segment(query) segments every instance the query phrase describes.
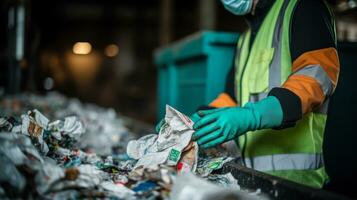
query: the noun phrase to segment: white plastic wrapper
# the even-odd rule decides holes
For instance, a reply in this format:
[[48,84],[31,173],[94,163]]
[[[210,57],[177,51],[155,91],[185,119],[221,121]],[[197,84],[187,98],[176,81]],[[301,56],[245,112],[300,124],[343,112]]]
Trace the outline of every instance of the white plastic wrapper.
[[[69,175],[69,178],[68,178],[61,180],[57,180],[57,182],[51,184],[51,188],[48,189],[52,191],[57,191],[64,190],[70,188],[93,188],[98,185],[106,179],[108,178],[105,172],[98,170],[95,166],[87,164],[84,164],[72,169],[77,172],[77,173]],[[59,177],[60,173],[55,177]]]
[[36,188],[39,194],[45,194],[55,182],[60,180],[60,179],[64,177],[64,173],[63,169],[54,164],[50,163],[44,163],[41,170],[37,173],[35,177],[35,181],[37,186],[37,188]]
[[113,183],[108,181],[105,181],[100,184],[101,188],[102,188],[107,191],[111,192],[113,196],[115,196],[120,199],[135,199],[134,196],[135,192],[131,190],[126,187],[121,185],[117,185]]
[[206,180],[209,180],[211,182],[215,183],[215,184],[226,188],[230,188],[238,190],[240,190],[240,185],[238,183],[237,179],[235,179],[233,175],[230,173],[226,173],[228,174],[211,174],[210,176],[206,177]]
[[[162,126],[158,135],[152,134],[130,142],[127,147],[127,153],[132,159],[139,159],[134,168],[147,168],[152,169],[162,164],[170,166],[176,166],[179,162],[185,149],[190,144],[193,131],[193,123],[190,118],[184,115],[173,108],[167,105],[166,110],[165,122]],[[184,164],[189,165],[184,167],[194,171],[197,161],[197,145],[189,149],[193,151],[195,155],[189,154],[188,158],[190,158],[191,162],[186,159]]]
[[144,136],[137,140],[133,140],[128,143],[127,148],[127,153],[129,157],[137,160],[144,156],[146,152],[146,149],[150,146],[152,146],[157,139],[158,135],[156,134],[150,134],[145,136]]
[[32,162],[28,162],[28,160],[27,156],[31,156],[33,162],[39,162],[43,163],[43,159],[42,158],[36,149],[32,144],[30,139],[26,136],[18,134],[1,133],[0,136],[0,154],[4,154],[7,157],[16,165],[32,165]]
[[220,187],[203,179],[198,177],[191,173],[185,173],[178,176],[175,180],[171,192],[170,199],[175,200],[224,200],[228,199],[237,200],[248,200],[267,199],[263,197],[253,196],[248,193],[244,191],[240,191],[236,189],[232,188],[228,188]]
[[11,160],[4,156],[0,154],[0,161],[1,169],[0,178],[0,182],[3,184],[7,184],[17,191],[21,192],[25,187],[26,183],[26,180],[24,176],[18,171],[16,167],[11,161]]
[[[5,183],[9,185],[14,188],[17,192],[21,192],[25,188],[26,182],[25,175],[24,177],[16,167],[19,166],[26,166],[30,168],[35,169],[39,167],[43,162],[41,157],[35,148],[31,143],[31,140],[27,136],[20,134],[15,134],[0,132],[0,164],[1,168],[0,177],[0,182]],[[33,158],[30,160],[27,158],[29,157]]]
[[60,140],[62,139],[61,133],[75,139],[76,140],[78,140],[83,133],[85,133],[85,129],[83,124],[76,116],[65,117],[64,121],[60,120],[55,120],[57,121],[52,122],[48,125],[50,130],[53,130],[52,135],[53,136],[57,139]]

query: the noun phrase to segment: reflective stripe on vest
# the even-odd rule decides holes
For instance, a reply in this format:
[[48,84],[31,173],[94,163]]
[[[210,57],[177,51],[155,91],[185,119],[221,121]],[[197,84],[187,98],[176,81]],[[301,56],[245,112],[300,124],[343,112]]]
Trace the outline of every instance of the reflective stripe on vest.
[[260,171],[265,171],[288,170],[315,170],[320,168],[324,166],[324,163],[322,154],[304,154],[279,154],[263,156],[259,156],[252,158],[245,158],[245,162],[247,167],[253,168]]
[[282,31],[285,13],[290,1],[285,0],[280,10],[280,11],[276,24],[273,37],[273,41],[272,45],[275,50],[273,59],[270,65],[269,70],[269,90],[273,89],[274,87],[278,87],[282,85],[281,76],[281,71],[282,71],[281,67],[282,63],[281,62],[282,48],[283,44],[282,35],[283,31]]
[[329,96],[332,94],[333,90],[333,84],[326,72],[323,69],[320,65],[308,65],[310,66],[305,66],[305,67],[297,71],[293,74],[291,75],[304,75],[313,78],[318,81],[325,96]]
[[[276,24],[274,32],[272,46],[275,50],[273,58],[269,68],[269,90],[274,89],[272,88],[277,87],[281,86],[281,60],[282,42],[281,37],[282,39],[282,30],[284,19],[285,11],[289,4],[289,1],[284,1],[284,2],[280,10],[280,11]],[[268,93],[264,92],[262,93],[252,94],[251,93],[249,98],[250,102],[257,102],[263,99],[267,96]]]
[[[331,80],[328,76],[327,74],[320,65],[308,65],[292,74],[293,75],[302,75],[307,76],[313,78],[318,81],[319,85],[320,85],[324,95],[327,99],[333,92],[333,84]],[[315,113],[323,114],[327,115],[329,100],[327,100],[320,106],[313,111]]]
[[250,94],[249,101],[252,102],[257,102],[267,97],[268,93],[263,92],[263,93]]

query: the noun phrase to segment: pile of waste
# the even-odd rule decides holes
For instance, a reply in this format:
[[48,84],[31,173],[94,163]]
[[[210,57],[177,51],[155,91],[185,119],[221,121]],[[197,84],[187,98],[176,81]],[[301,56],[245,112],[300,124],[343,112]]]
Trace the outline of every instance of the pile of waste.
[[167,105],[165,121],[158,134],[148,134],[134,141],[134,135],[125,127],[123,122],[117,114],[111,109],[105,109],[92,105],[82,104],[78,100],[68,99],[61,95],[54,93],[46,96],[25,95],[14,97],[6,97],[1,100],[0,117],[0,199],[22,198],[27,199],[63,199],[96,198],[127,199],[262,199],[262,196],[254,196],[240,189],[237,180],[230,174],[217,174],[213,172],[221,168],[224,164],[234,159],[217,151],[206,152],[201,151],[196,143],[191,141],[193,123],[189,118]]

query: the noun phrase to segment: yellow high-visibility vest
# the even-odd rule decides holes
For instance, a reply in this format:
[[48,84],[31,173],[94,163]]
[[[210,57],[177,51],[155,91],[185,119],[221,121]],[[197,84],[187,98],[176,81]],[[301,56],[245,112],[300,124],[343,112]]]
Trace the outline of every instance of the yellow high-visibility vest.
[[[307,114],[293,127],[281,130],[276,130],[268,129],[250,132],[239,137],[238,142],[242,150],[244,164],[248,167],[287,179],[299,183],[317,188],[321,188],[328,178],[324,166],[322,149],[324,129],[325,127],[328,102],[325,102],[322,106]],[[291,25],[294,9],[299,1],[295,0],[276,0],[263,22],[250,49],[249,48],[250,34],[250,29],[239,39],[235,64],[236,68],[236,74],[235,79],[237,100],[241,105],[245,105],[248,101],[258,101],[266,97],[269,91],[275,87],[281,87],[282,85],[292,73],[292,64],[289,41]]]

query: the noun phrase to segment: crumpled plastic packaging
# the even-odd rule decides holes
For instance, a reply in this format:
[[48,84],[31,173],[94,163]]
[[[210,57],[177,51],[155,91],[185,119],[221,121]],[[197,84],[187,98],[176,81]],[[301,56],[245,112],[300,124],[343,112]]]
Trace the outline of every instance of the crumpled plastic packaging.
[[30,139],[24,135],[2,132],[0,135],[0,163],[1,169],[0,178],[1,182],[6,182],[13,187],[13,189],[19,193],[22,192],[26,184],[26,177],[20,173],[22,172],[16,167],[21,167],[25,166],[29,168],[38,169],[44,162],[42,158],[35,148],[32,144]]
[[13,126],[9,121],[9,119],[4,118],[0,118],[0,131],[6,132],[10,132],[13,127]]
[[197,143],[195,142],[190,142],[189,145],[187,145],[183,151],[181,158],[178,163],[177,166],[177,170],[179,173],[190,172],[195,172],[197,167],[198,159],[198,152],[199,148]]
[[[123,148],[125,153],[126,143],[135,137],[124,125],[124,122],[121,116],[115,112],[115,110],[111,108],[104,108],[91,104],[83,104],[77,99],[68,98],[56,92],[49,92],[46,96],[42,96],[26,93],[13,96],[6,96],[0,100],[0,119],[4,116],[13,116],[16,118],[29,110],[36,109],[42,113],[50,119],[64,119],[69,116],[76,116],[81,123],[85,126],[85,134],[82,134],[78,143],[74,144],[76,148],[79,148],[86,151],[91,151],[101,156],[112,154],[114,149],[118,147]],[[21,121],[17,119],[21,123],[14,124],[12,130],[8,130],[2,129],[0,124],[0,131],[22,132]],[[53,136],[56,135],[54,132]]]
[[[33,165],[34,162],[38,162],[42,163],[44,162],[42,158],[35,147],[32,145],[31,140],[27,137],[23,135],[7,133],[0,133],[0,153],[4,155],[8,158],[16,165]],[[28,159],[29,156],[31,156],[31,160]]]
[[158,136],[157,134],[149,134],[145,136],[144,136],[137,140],[135,140],[129,141],[128,145],[127,146],[127,153],[130,158],[137,160],[143,157],[146,153],[150,146],[152,146],[155,142],[157,140]]
[[108,181],[105,181],[100,184],[100,187],[107,191],[111,192],[112,194],[112,196],[114,196],[120,199],[126,199],[131,200],[129,199],[134,199],[135,192],[122,185],[118,185]]
[[[159,165],[176,166],[180,160],[185,148],[190,144],[192,135],[194,131],[193,128],[193,123],[191,119],[171,107],[167,105],[166,108],[165,122],[162,126],[158,135],[153,134],[142,137],[138,140],[130,141],[127,147],[127,154],[134,159],[139,159],[134,168],[135,169],[139,169],[154,168]],[[192,152],[186,154],[185,162],[180,163],[180,169],[185,169],[185,171],[192,171],[196,170],[198,151],[197,145],[192,143]]]
[[[136,163],[132,160],[119,161],[112,158],[118,155],[109,156],[105,159],[93,152],[93,147],[83,143],[86,139],[86,135],[91,132],[94,137],[91,142],[95,145],[100,137],[110,142],[96,146],[105,146],[107,155],[114,153],[113,147],[127,148],[123,143],[132,137],[126,137],[129,133],[113,110],[104,109],[94,106],[84,106],[78,101],[66,100],[57,105],[55,98],[50,97],[51,101],[44,100],[50,96],[44,97],[20,96],[19,99],[7,100],[16,102],[17,110],[12,114],[12,109],[0,108],[1,115],[8,112],[11,117],[0,117],[0,161],[2,169],[0,173],[0,187],[4,182],[11,187],[5,187],[3,199],[9,197],[13,198],[24,197],[32,199],[40,197],[52,199],[98,197],[118,198],[119,194],[101,187],[101,182],[113,183],[119,180],[119,170],[130,171]],[[48,115],[60,119],[52,122],[33,106],[46,111]],[[130,181],[124,174],[120,180],[124,185]],[[31,185],[31,192],[21,193],[24,191],[28,191]],[[79,150],[80,146],[86,151]],[[73,105],[68,108],[67,103]],[[125,189],[131,191],[130,187]],[[63,113],[57,112],[60,109]],[[83,122],[87,122],[85,127]],[[21,111],[21,109],[29,111]]]
[[69,173],[73,173],[73,172],[77,174],[76,176],[70,178],[67,174],[66,180],[61,182],[62,183],[58,184],[54,187],[56,190],[60,190],[64,188],[69,188],[73,187],[80,188],[93,188],[97,185],[99,184],[107,178],[106,174],[102,171],[97,169],[96,167],[92,165],[84,164],[85,165],[81,165],[76,168],[73,168],[78,171],[67,171],[65,172]]
[[207,158],[205,159],[199,159],[198,164],[199,167],[196,173],[203,177],[205,177],[210,174],[215,170],[221,169],[225,163],[227,163],[235,159],[231,157],[222,156],[224,157]]
[[81,136],[80,141],[77,145],[78,148],[94,152],[98,155],[102,156],[112,154],[113,152],[113,148],[120,147],[125,148],[128,141],[132,139],[133,137],[125,126],[123,122],[116,113],[113,109],[104,109],[94,105],[89,104],[84,106],[77,100],[71,99],[67,108],[67,109],[57,113],[56,117],[64,117],[69,115],[74,115],[78,116],[85,125],[86,133]]
[[53,199],[142,199],[168,199],[172,190],[179,182],[175,181],[178,174],[195,173],[204,175],[206,180],[230,189],[236,188],[237,181],[231,174],[221,175],[211,173],[232,159],[224,155],[215,154],[211,157],[198,153],[198,145],[191,141],[193,123],[188,117],[168,106],[165,122],[159,134],[148,135],[128,143],[133,137],[117,114],[111,109],[105,109],[93,105],[83,104],[75,99],[68,99],[56,93],[45,96],[27,95],[21,95],[15,98],[6,98],[5,103],[1,102],[0,111],[1,115],[7,114],[0,117],[0,165],[3,169],[0,173],[0,198]]
[[173,185],[170,197],[173,200],[224,200],[228,199],[237,200],[251,200],[264,199],[266,198],[253,196],[248,193],[244,191],[240,191],[234,188],[220,187],[203,179],[198,177],[191,173],[183,173],[176,178]]
[[22,120],[21,130],[22,134],[27,135],[36,140],[37,144],[39,147],[41,152],[45,155],[48,153],[49,149],[46,143],[44,142],[43,137],[44,131],[47,127],[49,120],[37,110],[35,109],[36,110],[29,111],[27,115],[23,115],[21,116]]
[[10,159],[6,157],[2,154],[0,154],[0,163],[1,169],[0,178],[0,182],[9,184],[15,191],[21,193],[25,187],[26,181],[25,177],[18,171],[14,163],[12,163]]
[[62,136],[67,136],[74,139],[74,140],[78,140],[80,137],[85,131],[83,123],[75,116],[65,117],[64,121],[62,120],[57,120],[53,122],[52,122],[48,125],[49,129],[53,132],[51,134],[58,140],[62,140]]
[[59,167],[52,163],[46,162],[35,176],[35,182],[37,187],[36,188],[39,194],[43,195],[50,190],[53,185],[54,184],[59,180],[63,178],[65,174],[63,169]]
[[212,174],[206,177],[207,180],[221,186],[226,188],[230,188],[238,190],[240,190],[240,187],[237,180],[235,179],[231,173],[226,173],[228,174]]

